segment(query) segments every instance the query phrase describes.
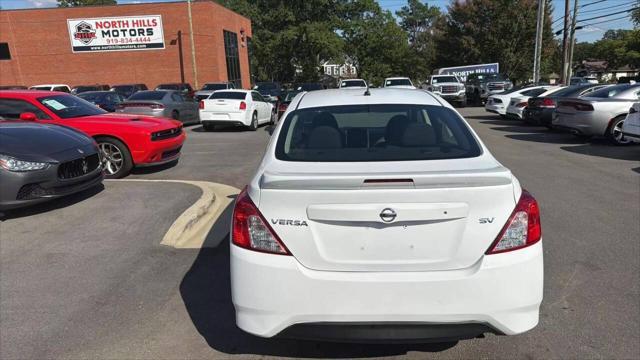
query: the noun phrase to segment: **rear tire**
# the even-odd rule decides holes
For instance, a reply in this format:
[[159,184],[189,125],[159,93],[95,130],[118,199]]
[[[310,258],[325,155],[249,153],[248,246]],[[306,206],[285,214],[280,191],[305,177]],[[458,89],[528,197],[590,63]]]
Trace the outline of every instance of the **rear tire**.
[[250,125],[249,128],[250,131],[256,131],[258,127],[258,121],[257,114],[255,111],[252,116],[252,120]]
[[128,175],[133,167],[133,163],[131,155],[126,145],[119,140],[111,137],[99,137],[95,138],[101,153],[102,166],[105,172],[105,177],[109,179],[117,179]]
[[624,146],[628,145],[632,143],[629,139],[625,138],[622,132],[622,126],[626,117],[626,116],[622,115],[615,118],[614,119],[608,129],[606,135],[608,139],[612,144],[620,146]]

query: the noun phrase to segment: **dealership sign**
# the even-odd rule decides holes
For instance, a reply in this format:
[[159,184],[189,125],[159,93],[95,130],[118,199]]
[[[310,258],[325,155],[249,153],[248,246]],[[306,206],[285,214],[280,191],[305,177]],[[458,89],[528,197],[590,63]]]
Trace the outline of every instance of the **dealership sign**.
[[147,16],[115,17],[107,18],[67,19],[68,29],[73,52],[119,51],[165,49],[161,15],[149,15]]
[[438,74],[445,75],[454,75],[458,77],[463,81],[466,81],[467,75],[474,73],[484,74],[499,73],[499,63],[489,63],[487,64],[481,64],[462,66],[454,67],[442,68],[438,70]]

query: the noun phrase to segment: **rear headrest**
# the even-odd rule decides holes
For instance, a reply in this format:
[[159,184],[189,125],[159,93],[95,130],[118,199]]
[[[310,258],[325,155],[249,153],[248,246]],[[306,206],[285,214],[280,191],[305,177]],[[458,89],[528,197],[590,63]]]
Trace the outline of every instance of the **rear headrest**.
[[335,117],[331,113],[325,112],[321,112],[314,117],[312,125],[314,128],[322,126],[332,127],[333,128],[338,129],[338,124]]
[[307,144],[307,148],[312,149],[335,149],[343,147],[341,133],[336,128],[328,126],[320,126],[313,129],[309,137]]
[[387,144],[392,145],[401,145],[402,137],[406,128],[411,122],[407,116],[403,115],[394,115],[388,122],[386,128],[386,132],[385,139]]
[[402,137],[402,145],[407,147],[411,147],[432,146],[436,145],[436,136],[432,126],[425,124],[412,123],[407,126]]

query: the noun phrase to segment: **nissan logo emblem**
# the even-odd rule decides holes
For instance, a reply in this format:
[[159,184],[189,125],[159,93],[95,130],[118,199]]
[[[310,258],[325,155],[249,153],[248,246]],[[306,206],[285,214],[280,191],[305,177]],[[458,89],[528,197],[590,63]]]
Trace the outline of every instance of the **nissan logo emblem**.
[[379,216],[383,222],[389,223],[393,221],[394,221],[397,216],[397,214],[393,209],[389,208],[384,208],[386,209],[383,209]]

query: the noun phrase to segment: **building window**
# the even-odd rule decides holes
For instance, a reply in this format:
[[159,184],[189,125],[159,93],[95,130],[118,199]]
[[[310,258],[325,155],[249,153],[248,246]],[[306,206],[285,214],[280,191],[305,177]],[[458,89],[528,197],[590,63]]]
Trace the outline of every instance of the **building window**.
[[8,43],[0,43],[0,60],[10,60],[11,58],[11,56],[9,48]]
[[229,31],[223,30],[224,37],[225,55],[226,61],[228,81],[233,83],[238,89],[242,88],[241,74],[240,69],[238,47],[238,43],[237,34]]

